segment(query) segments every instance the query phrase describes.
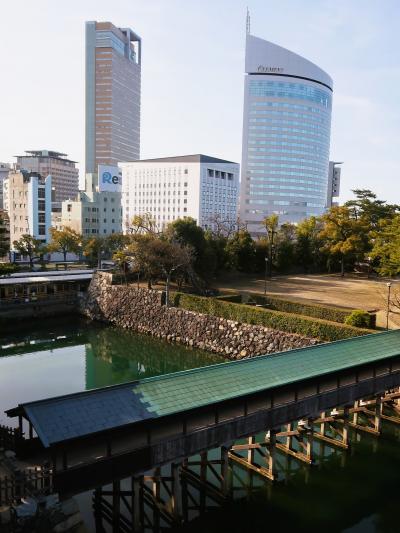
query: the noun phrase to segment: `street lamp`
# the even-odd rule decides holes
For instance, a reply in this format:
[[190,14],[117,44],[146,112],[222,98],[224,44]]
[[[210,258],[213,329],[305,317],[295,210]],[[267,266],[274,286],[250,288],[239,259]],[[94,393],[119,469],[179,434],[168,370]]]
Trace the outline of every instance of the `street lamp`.
[[390,304],[390,300],[391,284],[392,286],[391,282],[389,282],[386,284],[388,288],[387,304],[386,323],[386,330],[390,329],[389,328],[389,322]]
[[265,268],[264,285],[264,295],[266,295],[267,289],[267,283],[268,265],[268,258],[266,255],[265,260]]

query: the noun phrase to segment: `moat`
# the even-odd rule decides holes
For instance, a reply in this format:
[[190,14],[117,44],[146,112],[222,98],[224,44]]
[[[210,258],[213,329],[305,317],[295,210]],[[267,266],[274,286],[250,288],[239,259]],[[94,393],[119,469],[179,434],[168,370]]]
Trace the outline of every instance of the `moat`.
[[[241,482],[241,487],[235,493],[233,503],[209,512],[183,527],[183,531],[200,532],[218,532],[224,530],[233,532],[264,531],[278,523],[281,531],[315,531],[365,533],[390,533],[399,531],[397,508],[398,502],[397,488],[400,481],[400,426],[384,423],[382,437],[351,433],[351,450],[347,452],[324,446],[318,446],[316,466],[308,467],[287,456],[281,456],[278,481],[274,485],[256,475],[251,475],[235,466],[234,474]],[[0,423],[11,425],[3,411],[22,402],[115,384],[142,378],[222,362],[218,356],[84,320],[71,318],[24,323],[0,333]],[[91,507],[91,494],[86,493],[77,497],[89,531],[95,531]]]

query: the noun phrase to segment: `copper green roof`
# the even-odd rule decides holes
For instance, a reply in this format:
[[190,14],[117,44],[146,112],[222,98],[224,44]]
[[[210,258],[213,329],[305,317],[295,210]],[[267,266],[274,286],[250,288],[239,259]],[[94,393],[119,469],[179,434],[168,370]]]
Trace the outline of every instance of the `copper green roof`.
[[151,413],[158,417],[181,411],[288,384],[386,358],[400,355],[400,329],[378,334],[374,334],[268,355],[233,362],[214,365],[141,380],[132,390]]
[[109,387],[22,404],[18,408],[7,411],[9,416],[15,416],[22,411],[32,423],[43,444],[47,446],[70,439],[172,414],[214,403],[327,374],[368,363],[375,362],[400,355],[400,330],[393,330],[280,353],[173,373]]

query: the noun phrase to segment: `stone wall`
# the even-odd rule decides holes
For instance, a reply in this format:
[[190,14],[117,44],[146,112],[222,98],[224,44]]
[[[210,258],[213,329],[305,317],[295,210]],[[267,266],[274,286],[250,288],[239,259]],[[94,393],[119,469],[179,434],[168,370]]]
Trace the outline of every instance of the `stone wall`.
[[230,359],[237,359],[262,354],[272,353],[316,344],[317,340],[256,325],[251,325],[177,308],[166,308],[162,303],[162,292],[121,285],[112,285],[112,274],[99,272],[94,275],[85,299],[81,303],[81,312],[92,319],[111,323],[117,326],[147,334],[173,342],[180,343],[220,354]]

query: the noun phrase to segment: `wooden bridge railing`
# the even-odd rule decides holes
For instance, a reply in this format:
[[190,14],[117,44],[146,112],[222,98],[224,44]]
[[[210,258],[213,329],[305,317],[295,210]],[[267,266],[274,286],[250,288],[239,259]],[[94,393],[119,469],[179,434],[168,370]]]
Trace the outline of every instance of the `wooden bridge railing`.
[[0,505],[8,505],[18,503],[21,498],[35,495],[38,493],[50,493],[52,486],[52,469],[46,465],[27,468],[26,470],[18,472],[12,476],[5,476],[0,478]]

